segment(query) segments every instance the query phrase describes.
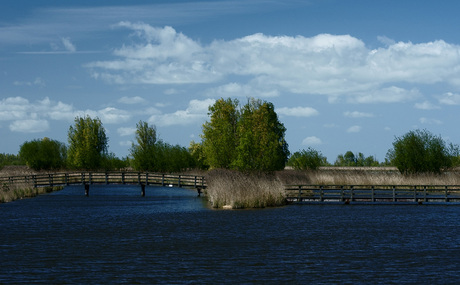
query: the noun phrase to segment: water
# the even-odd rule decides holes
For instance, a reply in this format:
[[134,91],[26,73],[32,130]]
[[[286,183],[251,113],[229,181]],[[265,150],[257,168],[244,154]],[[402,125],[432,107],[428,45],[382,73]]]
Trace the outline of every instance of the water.
[[196,192],[184,189],[147,187],[145,197],[140,197],[140,188],[132,186],[92,186],[89,198],[85,197],[83,186],[72,186],[58,192],[0,205],[0,283],[86,284],[115,283],[143,284],[162,283],[190,283],[195,284],[228,283],[293,284],[320,283],[387,284],[396,283],[419,284],[456,284],[460,278],[460,206],[337,205],[316,205],[290,206],[271,209],[226,211],[209,209],[201,198],[196,198]]

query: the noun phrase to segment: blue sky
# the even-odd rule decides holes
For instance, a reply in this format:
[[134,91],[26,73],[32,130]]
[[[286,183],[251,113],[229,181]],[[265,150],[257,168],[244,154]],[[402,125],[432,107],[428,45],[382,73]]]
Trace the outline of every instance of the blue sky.
[[452,143],[460,144],[459,122],[460,116],[460,64],[459,1],[326,0],[294,1],[261,0],[209,1],[8,1],[0,2],[0,153],[17,153],[21,144],[25,141],[47,137],[67,143],[67,131],[76,116],[90,115],[101,118],[109,138],[109,150],[120,157],[128,155],[137,122],[141,120],[156,126],[160,138],[169,143],[188,146],[191,140],[200,141],[201,126],[207,119],[207,107],[220,97],[238,98],[243,105],[250,96],[272,102],[287,130],[286,136],[291,152],[312,147],[322,152],[331,162],[348,150],[374,156],[382,162],[395,137],[415,129],[426,129]]

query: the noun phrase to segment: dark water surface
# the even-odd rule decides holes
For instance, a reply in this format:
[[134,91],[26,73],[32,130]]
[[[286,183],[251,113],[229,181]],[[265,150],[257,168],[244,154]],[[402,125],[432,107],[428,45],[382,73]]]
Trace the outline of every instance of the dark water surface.
[[83,186],[72,186],[51,194],[0,205],[0,284],[19,283],[90,284],[111,283],[169,283],[255,283],[272,284],[289,283],[298,284],[317,283],[388,284],[393,283],[424,284],[457,284],[460,280],[460,206],[342,205],[316,205],[290,206],[272,209],[223,211],[209,209],[201,198],[196,198],[196,192],[184,189],[147,187],[145,197],[141,197],[137,186],[93,186],[89,197],[85,197]]

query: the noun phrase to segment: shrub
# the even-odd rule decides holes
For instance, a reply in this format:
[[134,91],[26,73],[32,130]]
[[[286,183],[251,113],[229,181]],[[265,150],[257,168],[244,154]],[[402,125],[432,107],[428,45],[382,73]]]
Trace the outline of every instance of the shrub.
[[400,172],[404,174],[427,173],[440,173],[444,170],[453,166],[454,162],[458,156],[458,146],[452,145],[447,146],[443,139],[440,137],[435,136],[426,130],[415,130],[407,133],[401,137],[396,138],[393,144],[393,149],[388,150],[387,157],[393,165],[397,167]]
[[310,147],[308,149],[296,152],[288,159],[287,165],[297,170],[317,170],[320,166],[327,165],[327,159],[318,151]]

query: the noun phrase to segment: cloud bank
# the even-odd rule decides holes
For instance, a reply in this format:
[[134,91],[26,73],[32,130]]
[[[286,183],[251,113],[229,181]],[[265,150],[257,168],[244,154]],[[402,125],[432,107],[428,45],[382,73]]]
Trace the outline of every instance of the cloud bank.
[[224,96],[238,94],[256,94],[262,96],[277,96],[282,93],[327,95],[332,102],[343,99],[355,103],[392,103],[410,101],[421,97],[420,90],[410,85],[445,83],[453,88],[460,88],[460,46],[447,43],[442,40],[424,43],[396,42],[386,39],[384,48],[369,49],[363,41],[349,35],[320,34],[313,37],[270,36],[259,33],[232,40],[215,40],[206,45],[196,41],[168,26],[160,28],[141,23],[119,22],[118,27],[133,31],[134,43],[125,44],[113,52],[114,60],[97,61],[86,64],[94,78],[117,84],[200,84],[225,82],[236,75],[247,80],[239,83],[228,82],[211,89],[212,93]]

